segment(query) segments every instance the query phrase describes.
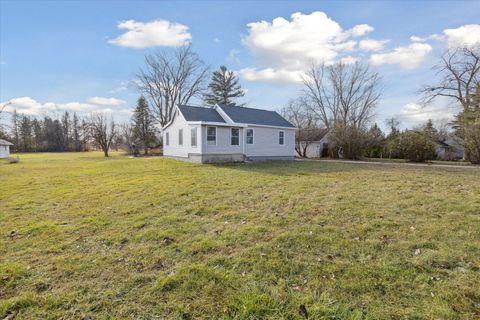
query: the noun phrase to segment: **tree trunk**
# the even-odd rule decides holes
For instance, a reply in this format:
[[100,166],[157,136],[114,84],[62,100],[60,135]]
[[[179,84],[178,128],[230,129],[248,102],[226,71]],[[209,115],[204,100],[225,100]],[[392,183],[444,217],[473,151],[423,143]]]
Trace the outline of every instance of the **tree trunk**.
[[109,157],[108,150],[109,149],[104,149],[103,152],[104,150],[104,155],[105,157]]

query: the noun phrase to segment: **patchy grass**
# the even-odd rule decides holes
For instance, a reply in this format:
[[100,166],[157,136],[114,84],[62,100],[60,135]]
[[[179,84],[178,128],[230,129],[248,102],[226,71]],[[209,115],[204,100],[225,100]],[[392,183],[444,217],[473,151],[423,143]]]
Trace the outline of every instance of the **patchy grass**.
[[224,165],[198,165],[160,158],[131,159],[117,155],[105,160],[99,153],[21,155],[21,162],[15,166],[0,163],[0,318],[13,314],[19,319],[30,318],[55,319],[61,318],[208,319],[301,319],[307,315],[312,319],[473,319],[480,315],[480,169],[423,168],[320,162],[284,162]]

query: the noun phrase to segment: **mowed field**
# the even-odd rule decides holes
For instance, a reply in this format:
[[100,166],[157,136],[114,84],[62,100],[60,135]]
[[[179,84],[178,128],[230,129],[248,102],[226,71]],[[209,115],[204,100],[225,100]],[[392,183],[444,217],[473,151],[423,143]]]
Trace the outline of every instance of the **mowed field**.
[[31,319],[302,319],[308,315],[308,319],[478,319],[480,315],[480,169],[425,168],[320,162],[271,162],[247,164],[203,165],[185,163],[159,157],[133,159],[117,154],[105,160],[100,153],[20,154],[21,163],[14,164],[0,163],[0,318]]

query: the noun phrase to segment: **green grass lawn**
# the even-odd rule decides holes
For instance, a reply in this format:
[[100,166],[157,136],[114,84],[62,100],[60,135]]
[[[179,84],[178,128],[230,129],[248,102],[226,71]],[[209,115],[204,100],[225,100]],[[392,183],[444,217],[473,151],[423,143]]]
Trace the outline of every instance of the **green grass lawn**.
[[21,163],[14,164],[0,163],[0,318],[14,314],[16,319],[274,319],[302,319],[307,311],[309,319],[479,319],[480,310],[480,170],[474,169],[364,165],[328,162],[288,162],[218,165],[198,165],[160,158],[131,159],[118,154],[105,160],[100,153],[20,154]]

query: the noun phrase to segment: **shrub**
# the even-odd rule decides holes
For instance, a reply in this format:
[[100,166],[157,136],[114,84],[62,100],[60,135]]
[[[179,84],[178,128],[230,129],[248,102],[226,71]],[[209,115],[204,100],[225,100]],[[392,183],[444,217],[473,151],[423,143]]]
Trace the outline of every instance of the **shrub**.
[[20,158],[17,156],[16,158],[12,157],[9,157],[7,160],[8,163],[11,164],[19,163],[20,162]]
[[480,164],[480,109],[471,112],[465,113],[460,118],[464,136],[464,145],[466,158],[473,164]]
[[337,157],[343,153],[343,157],[349,159],[359,159],[363,156],[371,141],[371,136],[367,130],[353,126],[349,126],[337,125],[332,131],[330,138],[331,150],[330,148],[333,157]]
[[432,160],[436,158],[435,146],[431,137],[428,133],[419,131],[406,131],[390,141],[389,145],[390,157],[403,158],[415,162],[424,162],[427,160]]

